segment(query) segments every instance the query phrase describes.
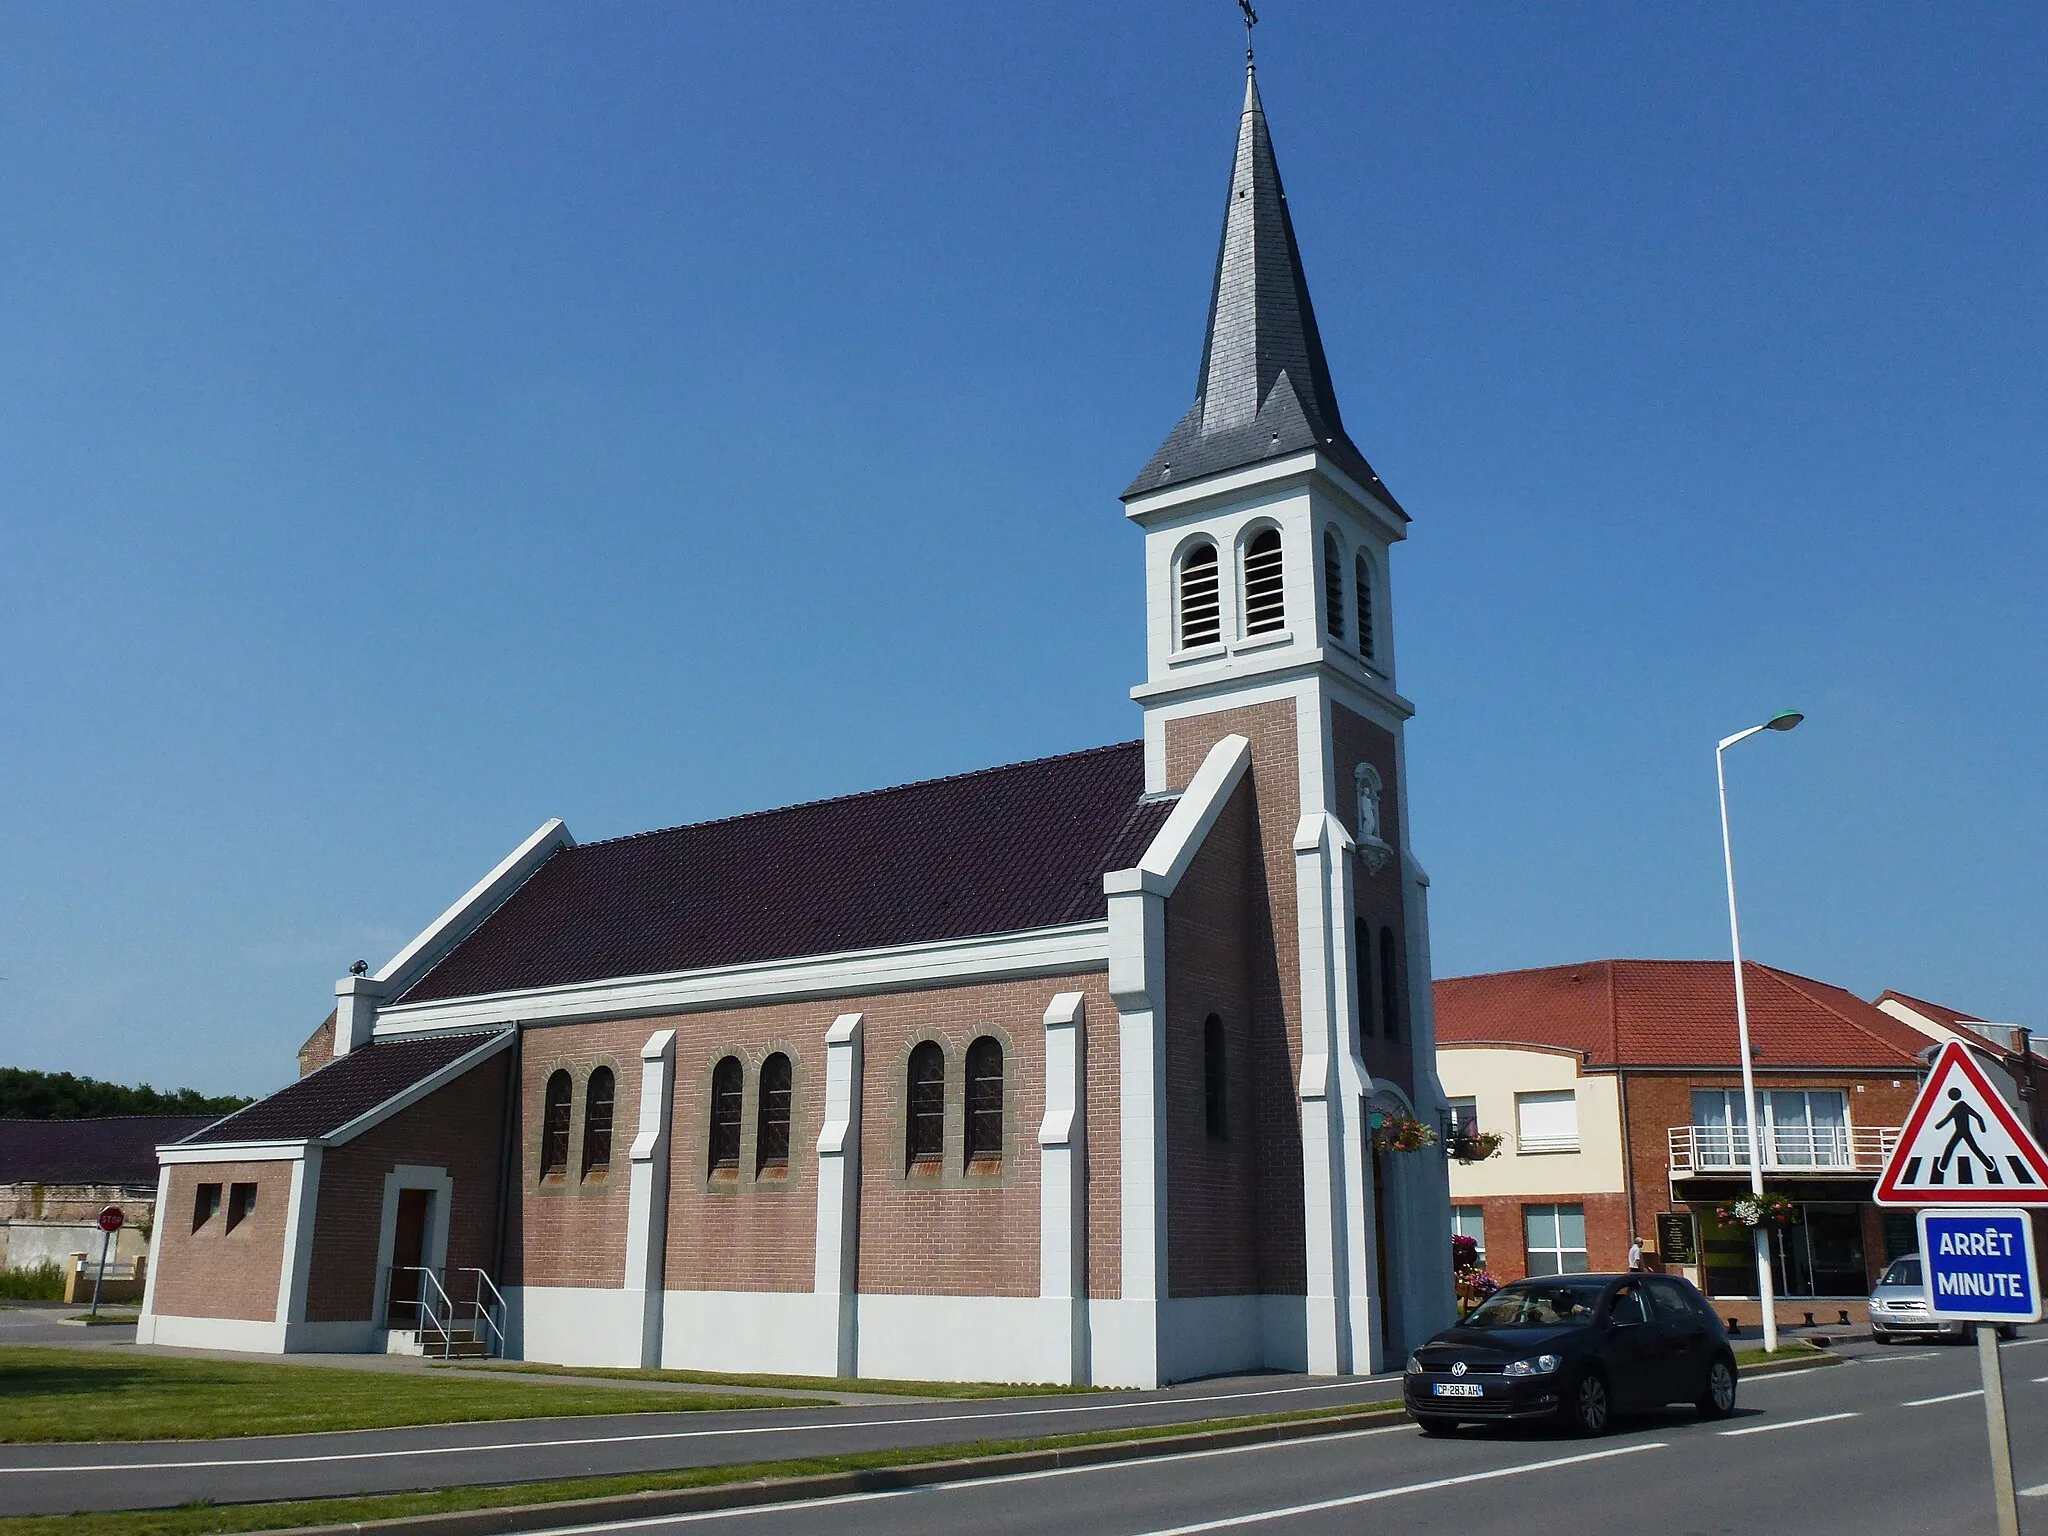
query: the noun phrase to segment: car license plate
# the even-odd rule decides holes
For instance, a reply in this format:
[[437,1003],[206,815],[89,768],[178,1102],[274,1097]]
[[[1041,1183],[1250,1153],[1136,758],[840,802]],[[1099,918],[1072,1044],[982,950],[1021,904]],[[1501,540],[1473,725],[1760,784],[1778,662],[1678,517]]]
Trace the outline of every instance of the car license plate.
[[1434,1396],[1443,1397],[1477,1398],[1483,1396],[1483,1386],[1476,1383],[1439,1382],[1433,1385]]

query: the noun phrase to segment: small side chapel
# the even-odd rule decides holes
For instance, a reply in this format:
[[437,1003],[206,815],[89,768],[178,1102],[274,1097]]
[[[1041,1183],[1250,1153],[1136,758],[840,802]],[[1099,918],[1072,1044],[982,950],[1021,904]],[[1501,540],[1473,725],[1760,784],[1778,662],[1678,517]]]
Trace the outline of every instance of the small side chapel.
[[1254,74],[1249,66],[1195,401],[1121,497],[1145,544],[1147,655],[1140,741],[862,794],[581,845],[558,819],[543,824],[383,967],[343,978],[294,1084],[160,1151],[161,1177],[141,1341],[244,1350],[484,1352],[566,1364],[1132,1386],[1263,1367],[1329,1374],[1386,1370],[1453,1315],[1446,1166],[1439,1150],[1375,1150],[1373,1127],[1387,1116],[1439,1124],[1425,876],[1411,849],[1389,557],[1409,518],[1346,434]]

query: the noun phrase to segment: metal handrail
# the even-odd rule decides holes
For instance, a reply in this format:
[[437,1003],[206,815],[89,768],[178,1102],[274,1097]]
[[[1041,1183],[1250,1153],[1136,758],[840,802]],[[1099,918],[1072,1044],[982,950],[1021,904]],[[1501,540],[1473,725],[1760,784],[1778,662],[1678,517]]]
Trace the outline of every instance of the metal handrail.
[[[476,1278],[472,1307],[479,1324],[479,1332],[488,1327],[486,1349],[493,1357],[503,1358],[506,1346],[506,1333],[502,1318],[507,1309],[504,1297],[486,1271],[479,1267],[465,1267],[457,1272],[473,1274]],[[487,1306],[483,1298],[486,1288],[490,1293],[493,1302]]]
[[[1901,1131],[1896,1127],[1769,1126],[1760,1138],[1764,1167],[1773,1170],[1817,1172],[1874,1172],[1881,1168],[1897,1143]],[[1747,1171],[1749,1164],[1748,1134],[1745,1125],[1679,1125],[1668,1128],[1669,1166],[1676,1171]]]

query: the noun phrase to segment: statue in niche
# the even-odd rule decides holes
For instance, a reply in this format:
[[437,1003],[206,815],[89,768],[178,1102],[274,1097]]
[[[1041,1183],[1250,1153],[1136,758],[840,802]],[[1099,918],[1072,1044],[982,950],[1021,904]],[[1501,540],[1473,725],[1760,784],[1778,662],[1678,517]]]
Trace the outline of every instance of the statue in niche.
[[1393,851],[1383,837],[1381,805],[1383,782],[1376,769],[1369,763],[1360,763],[1356,770],[1357,820],[1357,844],[1359,853],[1369,872],[1376,875],[1384,868]]

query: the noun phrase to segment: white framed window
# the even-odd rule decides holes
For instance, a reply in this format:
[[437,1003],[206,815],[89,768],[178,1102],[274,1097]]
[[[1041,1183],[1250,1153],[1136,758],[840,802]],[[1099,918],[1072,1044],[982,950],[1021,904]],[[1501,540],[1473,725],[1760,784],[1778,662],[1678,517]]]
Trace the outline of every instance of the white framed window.
[[1478,1262],[1483,1269],[1486,1263],[1486,1244],[1483,1206],[1454,1206],[1452,1210],[1452,1235],[1470,1238],[1476,1245]]
[[[1771,1090],[1760,1094],[1764,1117],[1758,1132],[1766,1167],[1845,1167],[1853,1164],[1846,1094],[1838,1090]],[[1749,1167],[1748,1120],[1744,1095],[1737,1089],[1694,1089],[1691,1094],[1695,1166],[1745,1168]]]
[[1515,1098],[1517,1151],[1521,1153],[1577,1152],[1580,1146],[1576,1094],[1574,1090],[1516,1093]]
[[1282,534],[1276,527],[1267,526],[1257,533],[1244,545],[1243,568],[1243,606],[1245,633],[1249,635],[1278,632],[1286,628]]
[[1479,1128],[1476,1097],[1448,1098],[1447,1107],[1450,1121],[1454,1134],[1467,1136],[1476,1134]]
[[1177,580],[1177,645],[1182,651],[1221,640],[1219,561],[1215,544],[1205,539],[1188,548],[1180,558]]
[[1526,1273],[1533,1276],[1587,1272],[1589,1265],[1586,1245],[1583,1206],[1579,1204],[1524,1205]]

